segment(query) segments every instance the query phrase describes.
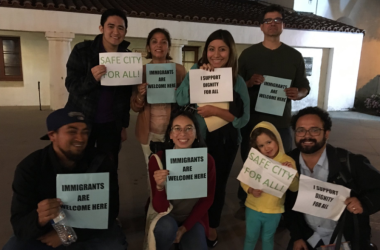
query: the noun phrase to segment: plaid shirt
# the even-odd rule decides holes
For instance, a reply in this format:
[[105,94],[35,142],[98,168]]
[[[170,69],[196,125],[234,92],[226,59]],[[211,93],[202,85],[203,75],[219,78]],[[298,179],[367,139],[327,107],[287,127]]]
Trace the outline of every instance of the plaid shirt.
[[[96,114],[101,90],[101,86],[100,82],[96,81],[92,74],[91,69],[99,64],[99,49],[103,34],[99,34],[93,41],[87,41],[79,43],[74,47],[66,64],[67,70],[67,76],[65,81],[65,85],[69,93],[68,101],[66,107],[74,108],[83,112],[89,122],[93,124]],[[129,113],[130,109],[130,99],[132,92],[132,86],[114,86],[115,90],[113,104],[113,112],[117,125],[121,127],[128,127],[130,117]],[[119,51],[132,52],[127,48],[130,43],[124,40],[119,46]]]

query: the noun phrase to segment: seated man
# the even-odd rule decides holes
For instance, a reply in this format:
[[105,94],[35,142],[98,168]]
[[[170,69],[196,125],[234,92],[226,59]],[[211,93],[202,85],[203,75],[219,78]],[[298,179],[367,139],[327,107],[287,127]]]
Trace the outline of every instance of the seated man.
[[[372,214],[380,210],[380,173],[370,163],[367,158],[361,155],[355,155],[343,149],[338,149],[326,143],[329,137],[331,130],[332,122],[327,112],[317,107],[307,107],[293,116],[291,121],[295,136],[295,141],[297,148],[292,151],[289,155],[296,161],[296,166],[299,173],[319,180],[344,186],[351,189],[351,197],[346,199],[346,211],[345,222],[343,230],[343,241],[350,241],[352,245],[360,246],[359,250],[364,250],[371,249],[370,244],[371,231],[369,217]],[[323,245],[328,245],[338,222],[298,212],[292,210],[294,204],[297,197],[297,193],[287,192],[285,217],[291,238],[288,248],[290,250],[311,250]],[[358,226],[354,226],[354,216],[357,216],[358,222]]]
[[[47,118],[48,134],[40,139],[50,139],[52,144],[29,155],[17,166],[13,183],[13,196],[11,208],[11,222],[15,234],[4,247],[3,250],[34,249],[89,249],[102,250],[106,249],[119,250],[126,249],[126,244],[125,236],[116,221],[119,209],[119,201],[118,182],[116,172],[112,170],[114,162],[104,155],[100,154],[94,149],[85,150],[87,144],[89,132],[82,113],[65,108],[54,111]],[[56,174],[95,173],[109,173],[109,183],[108,229],[86,229],[74,228],[78,238],[76,242],[65,248],[56,232],[53,228],[50,221],[58,216],[62,202],[57,198],[56,189]]]

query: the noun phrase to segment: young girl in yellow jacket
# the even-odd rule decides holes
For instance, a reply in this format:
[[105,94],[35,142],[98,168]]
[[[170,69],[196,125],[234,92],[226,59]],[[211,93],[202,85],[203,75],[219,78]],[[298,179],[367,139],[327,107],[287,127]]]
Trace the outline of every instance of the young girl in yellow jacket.
[[[256,244],[260,234],[262,235],[262,250],[273,250],[274,242],[274,235],[284,209],[285,193],[281,199],[266,193],[258,189],[254,189],[243,183],[241,183],[242,188],[246,191],[248,195],[245,203],[246,207],[246,236],[244,246],[244,250],[254,250]],[[276,128],[270,122],[262,122],[255,126],[250,135],[250,143],[252,147],[258,150],[264,155],[291,168],[296,169],[294,160],[285,154],[281,138]],[[299,179],[297,174],[290,186],[289,189],[294,192],[298,190]]]

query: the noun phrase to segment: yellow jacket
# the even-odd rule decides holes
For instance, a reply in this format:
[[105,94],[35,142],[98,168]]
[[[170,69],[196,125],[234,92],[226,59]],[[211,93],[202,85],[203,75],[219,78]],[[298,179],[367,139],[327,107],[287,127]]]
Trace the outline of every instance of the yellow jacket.
[[[283,213],[284,209],[285,193],[281,199],[277,197],[263,192],[259,198],[254,197],[252,194],[248,194],[245,204],[248,208],[259,212],[272,214]],[[252,131],[257,128],[262,127],[268,129],[274,133],[277,139],[278,143],[279,151],[277,155],[272,159],[281,163],[287,162],[291,163],[293,168],[296,169],[295,162],[292,158],[285,154],[282,141],[280,136],[276,128],[270,123],[265,121],[261,122],[254,127]],[[298,191],[299,181],[299,175],[297,174],[288,189],[294,192]],[[242,188],[248,193],[249,186],[243,183],[241,183]]]

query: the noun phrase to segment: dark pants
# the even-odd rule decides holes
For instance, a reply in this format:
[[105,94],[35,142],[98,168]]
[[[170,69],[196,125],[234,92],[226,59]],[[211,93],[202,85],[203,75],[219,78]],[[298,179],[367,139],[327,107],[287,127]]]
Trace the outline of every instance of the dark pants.
[[66,250],[127,250],[127,245],[126,238],[121,228],[116,224],[108,230],[103,234],[98,237],[85,241],[72,243],[70,246],[66,247],[62,246],[62,245],[56,248],[53,248],[37,240],[29,240],[27,241],[18,239],[14,236],[7,242],[3,248],[3,250]]
[[87,147],[96,147],[101,151],[109,156],[115,163],[115,171],[117,171],[118,165],[118,154],[120,149],[121,137],[121,127],[117,126],[116,122],[109,122],[107,123],[96,123],[92,124],[91,131],[89,138]]
[[[248,123],[245,127],[241,129],[242,141],[240,150],[242,161],[245,162],[251,149],[250,142],[250,134],[252,130],[257,124],[252,124]],[[292,149],[292,138],[291,129],[289,128],[277,128],[282,140],[285,152],[290,152]],[[239,183],[238,193],[239,203],[241,207],[244,207],[245,202],[247,195],[247,194],[241,187]]]
[[[307,241],[308,240],[304,240],[307,246],[308,250],[316,250],[317,248],[322,246],[325,245],[321,239],[317,244],[315,248],[312,247]],[[293,250],[293,243],[291,240],[288,245],[288,246],[287,250]]]
[[226,188],[227,183],[230,172],[238,150],[238,145],[236,141],[231,141],[227,139],[222,137],[216,138],[215,137],[207,141],[208,152],[213,158],[215,162],[216,172],[216,183],[214,201],[208,212],[209,218],[209,223],[211,228],[215,228],[219,227],[221,215],[225,200]]

